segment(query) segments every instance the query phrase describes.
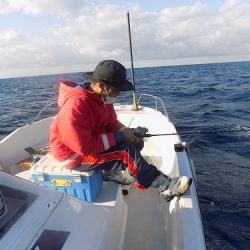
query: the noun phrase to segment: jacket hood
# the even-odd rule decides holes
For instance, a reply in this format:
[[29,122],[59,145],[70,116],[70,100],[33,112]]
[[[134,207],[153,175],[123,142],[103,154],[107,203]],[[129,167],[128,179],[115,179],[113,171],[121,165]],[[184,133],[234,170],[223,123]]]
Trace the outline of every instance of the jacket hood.
[[70,81],[61,81],[59,89],[59,91],[58,104],[60,109],[68,99],[73,96],[87,96],[94,100],[98,103],[102,104],[101,97],[100,99],[99,95],[93,92],[87,90],[81,87],[77,88],[76,86],[79,85],[75,83]]

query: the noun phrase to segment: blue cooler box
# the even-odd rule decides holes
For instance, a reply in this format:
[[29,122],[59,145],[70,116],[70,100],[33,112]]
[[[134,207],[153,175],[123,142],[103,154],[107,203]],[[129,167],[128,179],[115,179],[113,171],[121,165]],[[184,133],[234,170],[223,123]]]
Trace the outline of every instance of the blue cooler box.
[[101,170],[97,170],[88,172],[82,172],[74,170],[64,168],[65,163],[56,160],[50,152],[40,160],[30,169],[32,177],[34,183],[38,184],[58,190],[88,202],[93,202],[101,191],[102,183],[102,174]]

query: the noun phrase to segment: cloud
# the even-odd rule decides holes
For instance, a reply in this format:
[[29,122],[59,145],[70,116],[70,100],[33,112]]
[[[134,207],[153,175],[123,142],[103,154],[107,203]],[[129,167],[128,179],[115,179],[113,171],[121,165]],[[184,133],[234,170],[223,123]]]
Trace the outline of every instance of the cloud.
[[[130,61],[126,11],[130,11],[133,47],[135,66],[142,66],[150,62],[152,66],[158,62],[182,60],[186,58],[197,58],[221,58],[228,58],[234,60],[238,58],[250,58],[250,3],[245,1],[227,0],[216,10],[210,8],[206,4],[199,2],[190,5],[167,8],[157,11],[144,11],[140,5],[120,6],[113,4],[89,4],[84,1],[48,0],[26,1],[15,4],[15,9],[35,15],[47,14],[55,10],[65,15],[50,31],[50,37],[34,35],[34,37],[30,37],[14,30],[8,30],[0,31],[0,60],[6,63],[1,67],[2,71],[12,68],[17,68],[32,72],[34,68],[40,69],[41,73],[51,73],[53,67],[57,73],[60,68],[66,72],[83,70],[83,65],[95,65],[99,60],[110,58],[125,62]],[[0,1],[0,6],[7,8],[5,3],[14,4],[14,0]],[[89,8],[84,12],[78,12],[82,8]],[[57,2],[59,5],[55,8]],[[0,76],[4,74],[0,72]]]
[[86,10],[90,4],[87,0],[32,0],[19,0],[21,1],[13,0],[0,0],[0,13],[8,13],[12,12],[19,11],[25,14],[38,15],[51,14],[56,15],[63,16],[71,14],[75,14],[82,11]]
[[[164,59],[186,57],[209,56],[226,56],[249,53],[250,49],[249,41],[250,35],[248,31],[250,27],[250,4],[243,3],[235,1],[226,1],[218,12],[213,12],[207,8],[207,6],[199,2],[192,5],[164,9],[158,12],[145,12],[135,5],[131,11],[131,24],[133,35],[135,57],[141,60],[154,59]],[[115,55],[124,59],[128,53],[128,39],[125,14],[127,12],[124,8],[114,5],[99,5],[91,15],[78,17],[77,19],[68,21],[66,25],[54,30],[55,34],[62,37],[66,37],[69,43],[73,44],[83,55],[90,56],[97,53],[101,55]]]
[[2,62],[4,62],[1,67],[1,70],[12,68],[25,68],[29,69],[34,67],[35,68],[61,66],[81,62],[81,57],[75,53],[74,49],[72,46],[65,44],[59,44],[55,42],[40,38],[30,38],[23,36],[23,35],[12,30],[8,30],[10,31],[0,32],[1,41],[0,39],[0,57]]
[[64,39],[70,44],[84,57],[88,60],[92,60],[97,57],[97,56],[101,58],[106,57],[123,57],[127,53],[126,50],[128,46],[128,38],[126,15],[126,9],[115,5],[99,5],[94,8],[93,14],[81,16],[75,19],[71,19],[67,21],[66,25],[60,27],[53,30],[54,34]]

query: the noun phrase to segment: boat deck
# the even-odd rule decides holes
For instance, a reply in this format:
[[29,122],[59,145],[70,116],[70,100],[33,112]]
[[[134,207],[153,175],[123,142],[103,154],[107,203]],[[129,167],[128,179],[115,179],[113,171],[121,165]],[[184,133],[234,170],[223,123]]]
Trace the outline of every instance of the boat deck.
[[125,234],[124,245],[124,250],[129,250],[133,249],[142,250],[150,250],[155,249],[160,250],[167,249],[167,231],[164,214],[167,214],[162,211],[169,208],[167,204],[164,205],[160,197],[157,193],[152,190],[147,190],[143,192],[139,191],[132,185],[130,192],[125,198],[128,205],[128,212],[127,225]]

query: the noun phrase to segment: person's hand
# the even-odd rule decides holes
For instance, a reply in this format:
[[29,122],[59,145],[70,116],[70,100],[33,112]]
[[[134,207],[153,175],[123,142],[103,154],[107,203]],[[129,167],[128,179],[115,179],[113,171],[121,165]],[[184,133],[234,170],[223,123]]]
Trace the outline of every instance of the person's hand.
[[133,129],[133,133],[138,137],[143,138],[144,136],[148,131],[149,130],[145,127],[137,126],[139,127],[137,127]]
[[143,139],[139,137],[138,137],[131,132],[133,131],[122,131],[125,141],[135,143],[140,143]]

